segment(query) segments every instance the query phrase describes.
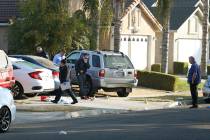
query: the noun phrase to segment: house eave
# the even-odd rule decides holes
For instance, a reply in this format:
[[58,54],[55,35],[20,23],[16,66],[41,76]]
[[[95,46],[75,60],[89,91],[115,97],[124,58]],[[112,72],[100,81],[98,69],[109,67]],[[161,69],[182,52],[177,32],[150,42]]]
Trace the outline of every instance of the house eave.
[[198,12],[199,12],[199,15],[202,16],[203,16],[203,12],[201,11],[199,7],[197,7],[194,11],[193,13],[192,11],[192,13],[179,27],[175,30],[179,30],[185,23],[187,21],[194,15]]
[[128,14],[129,13],[137,6],[139,5],[143,10],[146,14],[151,20],[153,24],[156,27],[157,31],[162,31],[163,26],[162,28],[162,26],[155,17],[150,11],[144,3],[140,0],[135,0],[131,5],[129,8],[127,8],[125,12],[121,18],[121,21],[123,21]]
[[0,26],[9,26],[11,24],[7,23],[0,23]]

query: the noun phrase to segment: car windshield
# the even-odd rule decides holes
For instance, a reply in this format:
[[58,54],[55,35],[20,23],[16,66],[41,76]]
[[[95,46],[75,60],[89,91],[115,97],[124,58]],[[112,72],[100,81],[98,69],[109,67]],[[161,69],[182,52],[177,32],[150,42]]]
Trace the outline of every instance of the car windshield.
[[26,67],[30,67],[34,69],[38,69],[43,68],[35,64],[31,63],[27,61],[17,61],[12,63],[16,64]]
[[30,57],[32,58],[39,62],[40,63],[45,67],[53,69],[58,69],[58,66],[57,66],[51,61],[45,58],[33,56],[34,57]]
[[104,55],[104,64],[105,68],[117,69],[121,68],[126,69],[132,69],[134,68],[132,64],[127,56],[119,55]]

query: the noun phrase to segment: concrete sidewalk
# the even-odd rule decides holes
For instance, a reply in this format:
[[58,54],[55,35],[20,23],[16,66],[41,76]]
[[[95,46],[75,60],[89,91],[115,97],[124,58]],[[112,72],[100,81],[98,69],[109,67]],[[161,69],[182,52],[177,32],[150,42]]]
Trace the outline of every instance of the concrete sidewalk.
[[[151,110],[168,108],[175,107],[179,104],[176,102],[148,102],[146,99],[148,97],[152,97],[170,95],[175,93],[158,90],[155,90],[143,88],[137,88],[132,90],[134,91],[127,97],[123,98],[117,97],[116,93],[105,93],[101,91],[99,91],[99,93],[96,98],[92,101],[93,100],[80,100],[78,97],[79,103],[72,105],[70,103],[72,98],[68,97],[62,97],[62,102],[58,104],[54,104],[49,101],[55,97],[49,97],[47,101],[46,102],[40,101],[40,97],[39,96],[32,98],[31,98],[24,100],[16,100],[17,111],[39,112],[58,112],[62,111],[67,112],[73,112],[78,115],[72,115],[75,116],[82,116],[75,113],[78,112],[88,112],[92,112],[92,114],[99,114],[104,112],[104,113],[108,112],[109,113],[113,112],[118,113],[116,112],[134,111]],[[145,100],[143,101],[132,101],[131,99],[136,97],[140,97],[145,98]],[[70,104],[64,104],[68,102]]]

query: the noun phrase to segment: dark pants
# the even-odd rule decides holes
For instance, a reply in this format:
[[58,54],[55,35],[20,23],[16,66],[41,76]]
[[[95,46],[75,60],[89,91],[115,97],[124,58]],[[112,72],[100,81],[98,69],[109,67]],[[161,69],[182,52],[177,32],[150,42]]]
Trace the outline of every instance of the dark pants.
[[80,91],[79,93],[80,97],[87,96],[86,89],[86,84],[85,86],[86,79],[86,75],[85,74],[81,74],[77,76],[79,85]]
[[55,100],[55,102],[58,102],[60,99],[62,95],[67,94],[72,98],[73,102],[77,102],[76,96],[75,95],[73,91],[69,89],[68,89],[64,91],[61,90],[61,88],[59,88],[56,93]]
[[192,104],[193,106],[197,106],[198,102],[197,99],[198,101],[198,94],[197,85],[199,84],[190,84],[190,88],[192,100]]

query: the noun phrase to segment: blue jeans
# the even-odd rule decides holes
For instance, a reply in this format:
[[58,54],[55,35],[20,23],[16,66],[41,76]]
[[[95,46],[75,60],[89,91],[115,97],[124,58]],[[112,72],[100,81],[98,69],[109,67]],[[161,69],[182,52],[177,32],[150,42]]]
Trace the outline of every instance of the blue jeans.
[[77,76],[78,81],[79,85],[80,91],[79,93],[80,97],[85,96],[87,96],[85,83],[86,79],[86,74],[81,74]]

